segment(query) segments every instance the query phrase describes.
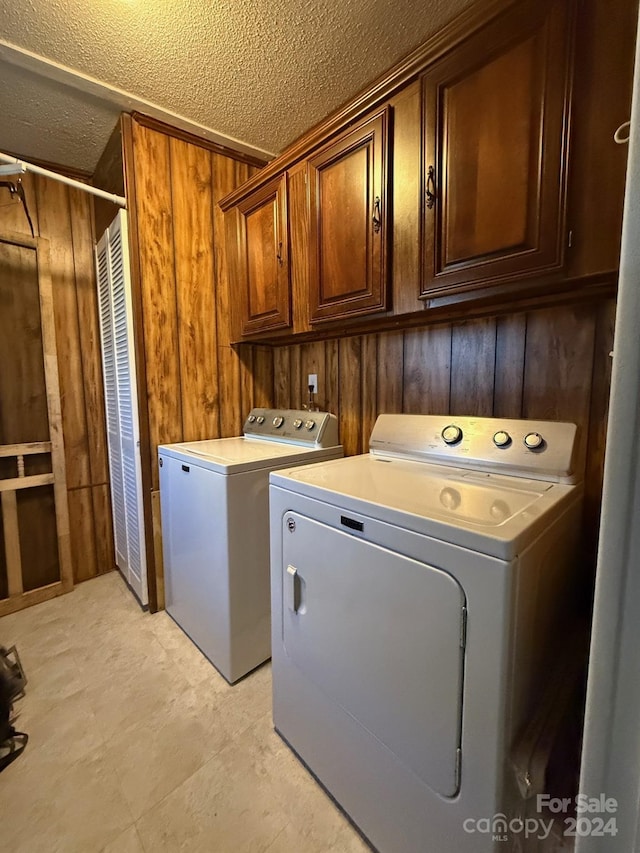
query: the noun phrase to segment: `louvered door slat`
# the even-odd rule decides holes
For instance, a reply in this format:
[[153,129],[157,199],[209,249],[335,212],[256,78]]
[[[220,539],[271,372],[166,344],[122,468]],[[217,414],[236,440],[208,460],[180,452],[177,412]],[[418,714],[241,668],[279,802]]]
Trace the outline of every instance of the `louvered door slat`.
[[126,576],[128,563],[127,554],[126,516],[125,510],[119,423],[115,341],[113,327],[108,250],[108,232],[105,232],[96,249],[97,277],[99,297],[100,325],[102,345],[102,357],[108,444],[108,450],[116,563]]
[[[133,332],[131,285],[125,211],[120,212],[105,234],[105,251],[109,298],[103,302],[109,309],[109,331],[103,337],[103,349],[105,353],[105,385],[110,384],[106,392],[112,402],[111,410],[107,416],[110,421],[109,440],[112,465],[112,488],[119,491],[113,498],[115,538],[123,544],[122,550],[118,548],[118,566],[143,605],[148,602],[140,456],[139,451],[139,430]],[[97,257],[99,277],[101,260],[99,251]],[[101,290],[101,312],[103,300]],[[111,356],[106,357],[107,349]]]

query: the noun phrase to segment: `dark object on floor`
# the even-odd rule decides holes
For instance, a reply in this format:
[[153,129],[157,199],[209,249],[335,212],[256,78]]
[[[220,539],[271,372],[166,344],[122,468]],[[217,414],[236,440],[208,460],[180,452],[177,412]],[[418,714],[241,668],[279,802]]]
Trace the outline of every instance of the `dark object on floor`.
[[16,731],[13,725],[15,718],[13,703],[24,695],[24,691],[27,681],[15,645],[9,649],[0,646],[0,772],[16,759],[24,750],[28,741],[28,734]]

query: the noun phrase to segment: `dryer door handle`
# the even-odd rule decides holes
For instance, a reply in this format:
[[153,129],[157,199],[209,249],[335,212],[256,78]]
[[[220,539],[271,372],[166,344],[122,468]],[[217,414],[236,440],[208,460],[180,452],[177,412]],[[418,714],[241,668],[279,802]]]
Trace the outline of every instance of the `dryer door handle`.
[[284,580],[285,584],[284,594],[286,606],[294,613],[300,612],[302,601],[302,579],[299,574],[297,569],[293,565],[288,565],[286,571]]

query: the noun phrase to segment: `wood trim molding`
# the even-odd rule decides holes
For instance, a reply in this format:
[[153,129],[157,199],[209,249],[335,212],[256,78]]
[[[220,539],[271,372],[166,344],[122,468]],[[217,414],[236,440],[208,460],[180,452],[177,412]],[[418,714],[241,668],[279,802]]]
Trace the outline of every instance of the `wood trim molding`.
[[131,119],[140,125],[171,137],[222,155],[235,160],[261,169],[268,161],[238,151],[234,149],[190,133],[186,131],[139,112],[135,111],[130,115]]
[[54,477],[53,473],[47,473],[45,474],[40,474],[0,480],[0,492],[13,492],[21,490],[46,485],[54,484]]
[[51,275],[49,241],[38,237],[36,252],[38,274],[44,368],[50,435],[52,472],[59,555],[60,579],[62,591],[69,591],[74,587],[65,457],[61,400],[53,301],[53,285]]
[[16,492],[12,490],[8,491],[0,491],[0,504],[4,535],[4,542],[6,566],[6,573],[8,596],[10,600],[21,597],[24,591],[23,582],[22,565]]
[[226,196],[219,203],[224,212],[266,181],[294,165],[321,143],[327,142],[348,126],[388,100],[399,90],[410,84],[427,67],[514,4],[517,0],[481,0],[465,10],[390,70],[377,79],[358,95],[312,128],[239,188]]
[[538,283],[529,290],[521,290],[509,298],[505,298],[505,284],[495,288],[488,288],[482,295],[475,291],[468,295],[460,294],[457,298],[434,300],[422,310],[407,314],[372,317],[368,320],[338,321],[313,331],[293,335],[285,332],[280,336],[276,335],[245,340],[234,344],[234,348],[251,345],[278,347],[378,333],[422,328],[445,323],[463,322],[482,318],[497,317],[562,305],[575,305],[616,296],[618,271],[611,270],[588,276],[560,281],[556,278],[548,283]]
[[26,248],[32,249],[37,251],[38,245],[38,240],[41,238],[28,236],[25,234],[20,234],[13,232],[3,232],[0,236],[0,243],[7,243],[17,245]]
[[566,303],[568,298],[577,300],[588,297],[594,288],[606,288],[609,292],[617,286],[618,270],[611,270],[585,276],[572,278],[563,278],[557,274],[533,276],[516,281],[507,281],[488,284],[481,288],[455,294],[446,294],[425,300],[425,308],[431,314],[443,310],[456,313],[463,313],[469,310],[475,311],[477,306],[490,306],[495,314],[502,313],[503,307],[510,313],[522,304],[538,300],[548,302],[552,300]]
[[39,442],[33,442],[5,445],[0,446],[0,458],[38,454],[51,453],[52,445],[50,441],[41,441]]
[[16,597],[0,600],[0,618],[14,612],[19,609],[25,608],[46,601],[70,591],[60,580],[50,585],[22,593],[20,597],[20,607],[16,606],[17,599]]

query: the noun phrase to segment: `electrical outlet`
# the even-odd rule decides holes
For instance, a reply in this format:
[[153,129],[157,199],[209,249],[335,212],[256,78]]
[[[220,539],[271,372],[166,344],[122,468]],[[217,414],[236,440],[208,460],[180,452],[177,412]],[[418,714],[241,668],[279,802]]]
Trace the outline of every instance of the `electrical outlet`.
[[317,374],[308,374],[308,388],[312,386],[312,393],[318,393],[318,383]]

